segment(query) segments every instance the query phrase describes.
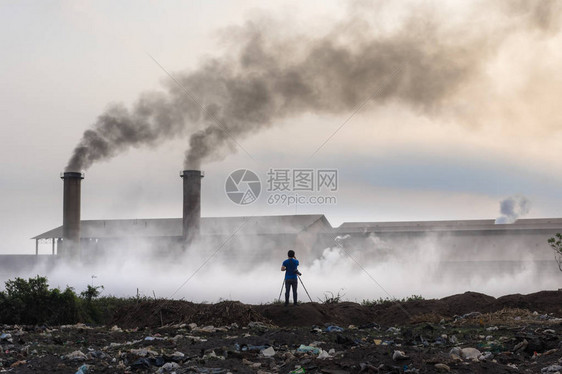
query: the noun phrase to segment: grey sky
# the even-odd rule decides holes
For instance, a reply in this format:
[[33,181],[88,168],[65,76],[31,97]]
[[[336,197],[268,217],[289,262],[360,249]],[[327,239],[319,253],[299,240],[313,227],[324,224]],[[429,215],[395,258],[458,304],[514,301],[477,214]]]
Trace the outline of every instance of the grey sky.
[[[193,72],[208,58],[236,54],[240,40],[238,34],[248,22],[257,22],[267,35],[281,40],[299,35],[315,38],[337,31],[333,38],[343,43],[369,36],[392,35],[408,21],[426,29],[425,16],[437,25],[436,39],[425,42],[437,52],[455,47],[476,48],[455,56],[471,63],[470,74],[444,95],[430,105],[407,90],[386,101],[368,103],[313,159],[309,156],[351,113],[345,109],[336,113],[306,111],[274,121],[271,127],[236,139],[252,157],[239,150],[223,159],[204,164],[202,215],[325,213],[334,226],[344,221],[497,218],[502,198],[524,194],[533,204],[528,217],[562,217],[562,147],[562,110],[558,102],[562,89],[562,37],[557,17],[538,8],[503,4],[487,7],[485,2],[449,2],[441,8],[436,2],[362,3],[350,9],[344,2],[288,1],[268,5],[258,1],[142,2],[0,1],[0,72],[0,105],[2,125],[0,214],[2,218],[0,253],[33,253],[34,243],[28,238],[62,224],[62,183],[59,177],[82,135],[111,102],[130,107],[142,92],[164,90],[170,79],[147,55],[147,51],[173,74]],[[173,217],[181,216],[181,171],[188,137],[172,139],[154,148],[138,147],[91,166],[83,183],[82,217],[86,219]],[[268,167],[286,168],[297,167],[336,168],[341,172],[336,206],[270,207],[263,200],[245,208],[233,205],[224,194],[224,181],[232,170],[248,167],[264,177]]]

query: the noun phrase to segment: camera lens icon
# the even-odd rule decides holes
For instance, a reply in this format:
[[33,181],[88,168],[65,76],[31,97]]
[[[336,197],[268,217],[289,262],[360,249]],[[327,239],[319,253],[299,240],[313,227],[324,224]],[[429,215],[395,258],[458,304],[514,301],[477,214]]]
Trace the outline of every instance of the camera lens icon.
[[258,176],[250,170],[246,169],[240,169],[231,173],[227,178],[225,184],[225,191],[230,200],[236,204],[241,205],[249,205],[256,201],[260,194],[261,190],[261,182]]

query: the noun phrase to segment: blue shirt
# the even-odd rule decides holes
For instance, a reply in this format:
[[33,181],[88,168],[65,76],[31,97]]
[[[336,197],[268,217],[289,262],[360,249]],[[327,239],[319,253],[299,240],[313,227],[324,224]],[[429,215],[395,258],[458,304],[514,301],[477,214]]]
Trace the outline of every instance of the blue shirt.
[[286,267],[285,279],[297,279],[297,275],[294,273],[296,272],[299,265],[299,261],[293,258],[289,258],[282,263],[282,266]]

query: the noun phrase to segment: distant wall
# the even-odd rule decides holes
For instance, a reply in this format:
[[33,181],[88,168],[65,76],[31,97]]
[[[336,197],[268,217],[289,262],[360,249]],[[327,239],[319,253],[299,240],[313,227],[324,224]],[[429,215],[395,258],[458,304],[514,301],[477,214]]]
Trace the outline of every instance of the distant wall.
[[[0,262],[0,279],[9,279],[17,277],[23,277],[23,274],[31,274],[28,276],[42,275],[42,274],[32,274],[32,271],[37,266],[42,266],[46,269],[52,268],[57,261],[57,257],[50,255],[2,255]],[[2,283],[0,287],[4,287]]]
[[[515,230],[511,231],[503,230],[469,230],[467,231],[429,231],[395,232],[339,233],[339,235],[351,235],[344,243],[347,249],[357,254],[359,260],[386,260],[396,256],[406,256],[410,253],[427,253],[429,261],[438,256],[440,261],[553,261],[552,251],[547,243],[548,238],[554,234],[547,230]],[[328,247],[335,247],[334,234],[324,236],[322,244]]]

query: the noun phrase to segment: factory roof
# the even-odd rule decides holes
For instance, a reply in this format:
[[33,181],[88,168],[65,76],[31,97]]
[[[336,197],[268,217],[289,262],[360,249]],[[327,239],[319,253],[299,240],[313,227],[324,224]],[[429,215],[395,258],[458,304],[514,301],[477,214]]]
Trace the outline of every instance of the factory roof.
[[[245,235],[297,234],[308,229],[313,225],[318,225],[318,230],[332,230],[331,226],[324,215],[281,215],[277,216],[208,217],[201,217],[201,235],[231,235],[236,234]],[[147,237],[182,237],[182,218],[163,218],[159,219],[128,219],[106,220],[82,220],[80,237],[85,238]],[[33,239],[47,239],[63,237],[62,232],[62,226],[53,229],[32,238]]]
[[346,222],[335,229],[339,233],[384,232],[429,232],[433,231],[437,232],[466,231],[510,231],[533,230],[551,230],[560,232],[562,229],[562,218],[543,218],[539,219],[518,219],[514,223],[506,224],[496,224],[494,219],[486,220],[425,221],[382,222]]
[[[417,221],[389,222],[346,222],[336,228],[332,227],[324,215],[282,215],[278,216],[207,217],[201,217],[201,235],[263,235],[296,234],[307,230],[314,225],[319,232],[334,232],[339,234],[381,232],[387,233],[414,232],[501,231],[545,230],[555,232],[562,232],[562,218],[520,219],[510,224],[496,224],[494,220]],[[149,237],[182,237],[182,218],[162,218],[159,219],[81,220],[81,238]],[[62,238],[62,225],[56,228],[36,236],[31,239]]]

